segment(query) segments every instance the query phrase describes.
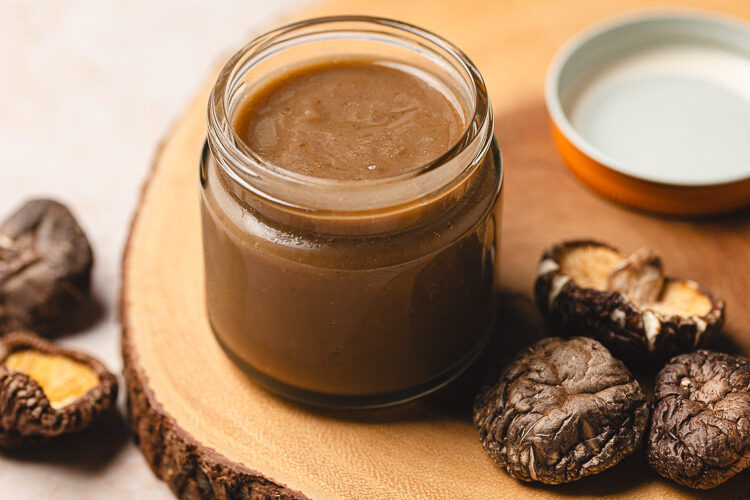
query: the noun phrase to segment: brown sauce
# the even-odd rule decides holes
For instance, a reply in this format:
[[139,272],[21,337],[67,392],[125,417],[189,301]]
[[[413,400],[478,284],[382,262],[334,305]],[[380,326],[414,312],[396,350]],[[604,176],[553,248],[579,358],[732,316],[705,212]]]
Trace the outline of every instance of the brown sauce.
[[[332,234],[321,227],[288,225],[268,216],[260,202],[247,203],[247,195],[213,163],[202,192],[207,305],[212,326],[223,346],[254,379],[282,394],[322,404],[340,404],[324,398],[300,393],[349,397],[419,392],[451,378],[469,363],[483,343],[490,322],[497,228],[491,211],[500,187],[498,150],[490,149],[458,198],[439,211],[425,203],[412,206],[398,216],[415,223],[392,233]],[[374,62],[347,61],[304,66],[269,81],[240,103],[234,121],[238,135],[261,157],[289,171],[325,178],[353,180],[387,177],[412,170],[446,153],[465,131],[465,115],[439,87],[409,72]],[[374,225],[380,214],[374,211],[366,223]],[[391,396],[371,401],[395,401],[399,397]]]
[[235,127],[241,139],[262,158],[284,169],[311,176],[344,180],[356,180],[386,177],[412,170],[438,158],[452,147],[466,129],[465,119],[457,102],[450,102],[448,93],[437,84],[391,65],[366,60],[338,60],[301,67],[273,80],[242,103],[235,119]]

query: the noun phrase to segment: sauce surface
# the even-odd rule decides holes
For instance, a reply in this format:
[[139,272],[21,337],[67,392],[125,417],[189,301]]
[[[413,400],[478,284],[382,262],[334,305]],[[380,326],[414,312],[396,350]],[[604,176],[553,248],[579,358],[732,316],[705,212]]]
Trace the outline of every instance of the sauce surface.
[[263,159],[289,171],[321,178],[348,180],[374,179],[396,175],[418,168],[447,152],[458,140],[466,128],[466,121],[458,103],[448,99],[450,94],[433,76],[429,81],[415,72],[408,72],[386,62],[362,60],[337,60],[300,67],[278,77],[247,97],[236,113],[234,126],[241,139]]

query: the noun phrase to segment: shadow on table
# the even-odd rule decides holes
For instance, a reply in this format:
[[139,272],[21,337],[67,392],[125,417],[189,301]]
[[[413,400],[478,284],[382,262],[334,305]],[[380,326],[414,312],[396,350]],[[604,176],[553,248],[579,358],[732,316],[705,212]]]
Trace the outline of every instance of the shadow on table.
[[698,490],[679,485],[661,477],[652,470],[645,459],[643,447],[639,447],[633,454],[625,458],[618,465],[599,474],[587,477],[575,482],[556,485],[548,485],[537,483],[527,485],[531,496],[533,491],[543,490],[553,494],[572,498],[583,495],[595,497],[605,497],[611,495],[623,495],[634,489],[643,487],[644,483],[659,483],[669,484],[670,488],[688,498],[703,499],[724,499],[745,498],[736,495],[743,484],[750,484],[750,469],[741,473],[715,488],[708,490]]
[[45,334],[45,336],[55,339],[76,333],[85,331],[97,324],[104,316],[106,312],[103,301],[98,297],[94,291],[90,297],[82,303],[76,306],[71,318],[64,323],[56,327],[53,334]]
[[22,462],[35,462],[59,466],[63,468],[91,472],[106,468],[127,443],[130,435],[126,422],[120,412],[113,410],[104,415],[88,429],[77,433],[61,436],[41,445],[23,449],[4,451],[1,455],[7,459]]

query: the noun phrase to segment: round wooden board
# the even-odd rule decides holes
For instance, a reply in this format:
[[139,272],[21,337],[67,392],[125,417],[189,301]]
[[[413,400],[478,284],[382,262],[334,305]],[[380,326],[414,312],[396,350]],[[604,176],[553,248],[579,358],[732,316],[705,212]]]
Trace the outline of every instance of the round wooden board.
[[[370,414],[336,414],[304,408],[268,394],[251,383],[224,355],[211,333],[204,310],[201,236],[198,203],[197,161],[205,133],[206,86],[161,147],[131,230],[124,258],[122,299],[123,351],[132,427],[138,443],[154,470],[181,497],[401,498],[496,498],[584,496],[589,497],[666,498],[704,496],[741,499],[746,493],[750,470],[711,492],[693,492],[656,477],[639,452],[608,472],[571,484],[552,487],[519,483],[497,469],[481,449],[467,408],[453,402],[467,390],[460,384],[442,395],[404,407]],[[503,152],[506,171],[501,246],[501,329],[497,332],[501,357],[538,334],[538,319],[529,300],[536,262],[544,246],[561,239],[589,236],[608,241],[629,252],[645,245],[663,254],[668,273],[700,281],[726,299],[728,314],[724,347],[750,354],[750,213],[689,222],[658,218],[626,209],[601,199],[584,188],[564,167],[550,139],[542,95],[546,67],[555,50],[573,33],[595,20],[647,1],[463,1],[344,0],[321,5],[297,17],[337,13],[367,13],[403,19],[440,33],[463,48],[485,74],[496,115],[496,133]],[[750,1],[707,1],[704,5],[750,19]]]

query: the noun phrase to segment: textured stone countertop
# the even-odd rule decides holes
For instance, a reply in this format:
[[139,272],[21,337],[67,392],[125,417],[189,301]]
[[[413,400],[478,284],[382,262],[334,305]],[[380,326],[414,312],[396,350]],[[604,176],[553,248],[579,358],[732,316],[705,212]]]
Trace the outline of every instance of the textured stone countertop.
[[[117,307],[121,254],[132,213],[158,143],[212,70],[230,51],[311,0],[198,0],[182,1],[120,0],[0,0],[0,173],[0,212],[3,217],[25,198],[51,195],[70,206],[87,232],[95,251],[93,290],[101,311],[93,316],[87,329],[64,337],[59,341],[97,355],[115,372],[121,371],[120,336]],[[1,499],[150,499],[173,498],[167,487],[155,478],[133,443],[126,429],[122,380],[118,415],[102,420],[81,435],[65,437],[40,448],[0,455]]]

